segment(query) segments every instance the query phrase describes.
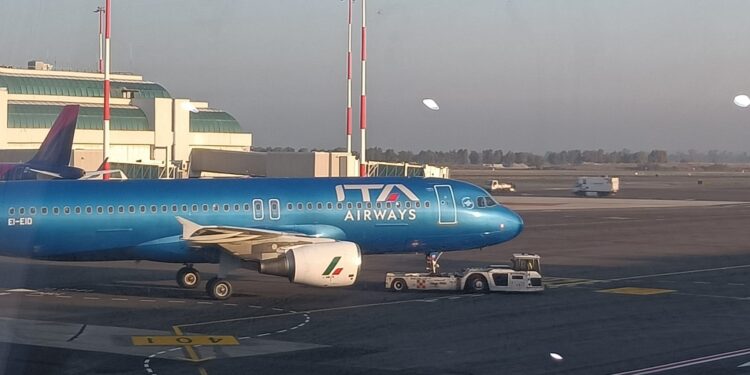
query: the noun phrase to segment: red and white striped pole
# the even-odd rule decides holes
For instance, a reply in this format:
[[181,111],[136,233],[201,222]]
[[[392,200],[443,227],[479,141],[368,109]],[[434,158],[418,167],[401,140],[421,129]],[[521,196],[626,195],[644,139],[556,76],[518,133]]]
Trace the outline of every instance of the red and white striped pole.
[[353,0],[348,0],[348,39],[347,62],[347,97],[346,120],[347,148],[347,153],[352,154],[352,102],[351,98],[352,94],[352,12]]
[[103,26],[102,28],[103,19],[102,14],[106,10],[100,6],[94,12],[99,14],[99,32],[98,37],[99,47],[98,70],[99,73],[103,73],[103,36],[102,32]]
[[[110,137],[110,53],[110,43],[111,21],[111,0],[106,0],[105,19],[104,63],[104,87],[103,130],[103,170],[107,171],[110,169],[108,159],[109,155]],[[102,179],[109,180],[109,174],[104,174]]]
[[367,177],[366,150],[366,0],[362,0],[362,15],[361,46],[361,89],[360,112],[361,147],[360,172],[361,177]]

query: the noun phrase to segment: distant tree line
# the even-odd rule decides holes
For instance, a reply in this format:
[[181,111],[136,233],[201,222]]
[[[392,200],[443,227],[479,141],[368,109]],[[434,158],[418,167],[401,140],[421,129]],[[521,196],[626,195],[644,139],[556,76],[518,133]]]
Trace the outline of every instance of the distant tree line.
[[[635,152],[625,149],[618,151],[606,152],[602,149],[596,150],[568,150],[556,152],[548,152],[543,155],[526,152],[518,152],[488,149],[480,151],[464,149],[458,149],[447,151],[422,150],[416,153],[411,151],[397,151],[393,149],[384,150],[379,147],[367,148],[367,159],[386,162],[405,162],[425,164],[462,165],[479,165],[486,164],[503,165],[508,167],[514,164],[525,164],[531,167],[541,168],[545,165],[579,165],[585,163],[621,163],[652,164],[667,163],[670,159],[674,160],[677,156],[669,156],[665,150],[639,151]],[[345,149],[339,148],[332,150],[321,150],[302,148],[296,150],[290,147],[254,147],[254,151],[289,152],[330,151],[345,151]],[[730,157],[725,152],[714,155],[718,162],[723,162],[722,158]],[[693,153],[691,157],[698,158],[698,154]],[[747,153],[742,154],[747,158]]]

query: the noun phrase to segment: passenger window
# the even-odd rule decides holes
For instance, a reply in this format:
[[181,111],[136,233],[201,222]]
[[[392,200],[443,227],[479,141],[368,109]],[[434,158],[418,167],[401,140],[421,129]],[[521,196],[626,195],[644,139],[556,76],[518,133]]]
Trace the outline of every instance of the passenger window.
[[164,213],[168,212],[168,206],[166,205],[162,205],[161,207],[161,211]]
[[60,211],[59,207],[53,207],[53,214],[55,215],[59,215]]
[[19,215],[24,215],[25,213],[25,208],[21,207],[20,209],[19,207]]
[[174,204],[171,207],[171,209],[173,213],[177,213],[178,211],[178,205]]
[[363,203],[359,202],[356,204],[357,209],[361,209],[362,208],[362,204]]
[[157,211],[157,206],[155,205],[151,205],[150,208],[152,213],[156,213]]
[[113,214],[114,212],[114,206],[109,206],[108,205],[107,210],[109,214]]
[[321,210],[323,208],[323,204],[320,202],[318,202],[317,205],[316,204],[318,210]]
[[354,208],[353,207],[353,204],[350,202],[347,203],[347,208],[350,209]]
[[14,215],[15,213],[15,208],[11,208],[13,207],[9,208],[8,213],[10,215]]
[[254,199],[253,202],[253,216],[255,220],[262,220],[264,216],[263,208],[263,204],[262,200],[258,199]]
[[377,201],[376,206],[378,209],[382,208],[382,202],[378,202]]
[[303,208],[303,204],[302,203],[298,203],[297,205],[297,209],[300,210],[304,209]]
[[71,213],[71,210],[69,206],[64,206],[64,207],[63,211],[66,215]]
[[416,208],[420,208],[421,204],[418,200],[416,203],[415,201],[415,206]]
[[294,209],[293,208],[293,204],[292,203],[288,203],[287,205],[287,209],[290,210]]
[[244,204],[243,205],[243,210],[246,211],[250,211],[250,204],[246,203]]
[[140,205],[140,211],[141,213],[145,213],[146,211],[146,206],[144,205]]
[[405,207],[407,208],[411,208],[411,201],[407,201],[406,203],[405,201]]
[[91,206],[87,206],[85,209],[87,214],[92,214],[93,212],[93,207]]
[[41,210],[41,214],[43,215],[47,215],[48,213],[48,208],[46,207],[42,207]]
[[210,207],[206,204],[203,204],[202,207],[202,211],[207,212],[209,208]]
[[328,202],[327,205],[327,209],[331,209],[333,208],[333,204],[330,202]]
[[386,208],[390,209],[391,207],[392,209],[392,203],[390,202],[386,202]]
[[191,211],[193,212],[197,212],[198,210],[198,206],[197,204],[193,204],[192,207]]
[[214,212],[218,212],[219,210],[219,206],[218,204],[214,204],[213,203],[212,208]]
[[272,199],[270,200],[269,201],[269,218],[272,220],[278,220],[280,217],[280,205],[278,200],[276,199]]
[[97,206],[97,213],[99,214],[103,214],[104,210],[102,206]]
[[337,203],[337,209],[343,209],[343,204],[341,203]]
[[235,204],[234,206],[234,210],[235,212],[239,212],[240,210],[240,206],[239,204]]
[[81,207],[77,206],[75,208],[75,213],[77,214],[81,214],[82,210],[81,211]]
[[123,214],[125,213],[125,207],[121,205],[119,206],[118,207],[118,213]]
[[226,212],[230,211],[230,205],[228,204],[224,204],[223,208],[224,212]]
[[425,208],[429,208],[430,207],[430,203],[431,202],[427,201],[424,203]]
[[29,207],[29,214],[31,215],[35,215],[36,213],[36,209],[35,207],[31,207],[30,209]]
[[307,205],[306,204],[308,210],[312,210],[313,206],[312,203],[308,202]]
[[486,205],[487,207],[491,207],[497,205],[497,202],[491,197],[485,197]]
[[183,212],[187,212],[188,210],[188,205],[184,204],[181,207],[181,211]]
[[129,212],[131,213],[135,213],[135,206],[131,205],[128,208]]

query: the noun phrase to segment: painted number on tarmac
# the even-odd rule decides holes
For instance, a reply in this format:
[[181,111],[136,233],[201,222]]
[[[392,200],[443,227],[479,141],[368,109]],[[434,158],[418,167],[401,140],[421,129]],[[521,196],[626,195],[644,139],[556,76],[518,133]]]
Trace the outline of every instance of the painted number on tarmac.
[[199,345],[208,346],[212,345],[216,346],[235,345],[239,345],[238,340],[233,336],[133,336],[131,337],[133,345],[138,346],[180,346]]

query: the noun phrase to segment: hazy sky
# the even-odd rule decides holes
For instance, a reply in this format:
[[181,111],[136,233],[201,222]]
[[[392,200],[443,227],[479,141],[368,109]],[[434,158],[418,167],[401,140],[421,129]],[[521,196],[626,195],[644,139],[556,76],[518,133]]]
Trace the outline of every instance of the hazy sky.
[[[399,149],[500,148],[506,150],[538,152],[573,148],[698,150],[721,149],[744,151],[750,149],[750,109],[742,111],[731,103],[735,94],[750,91],[750,1],[592,0],[368,0],[368,145]],[[346,1],[337,0],[258,0],[254,1],[202,0],[113,0],[112,71],[131,71],[164,85],[173,96],[208,101],[212,107],[228,111],[254,134],[254,145],[331,148],[345,145],[345,102]],[[0,65],[25,66],[27,60],[36,58],[55,63],[57,68],[95,69],[98,52],[96,7],[104,1],[78,0],[1,0],[0,5]],[[358,119],[359,0],[355,4],[354,53],[355,57],[354,110]],[[429,111],[420,101],[428,96],[440,103],[440,111]],[[359,145],[356,120],[354,145]]]

